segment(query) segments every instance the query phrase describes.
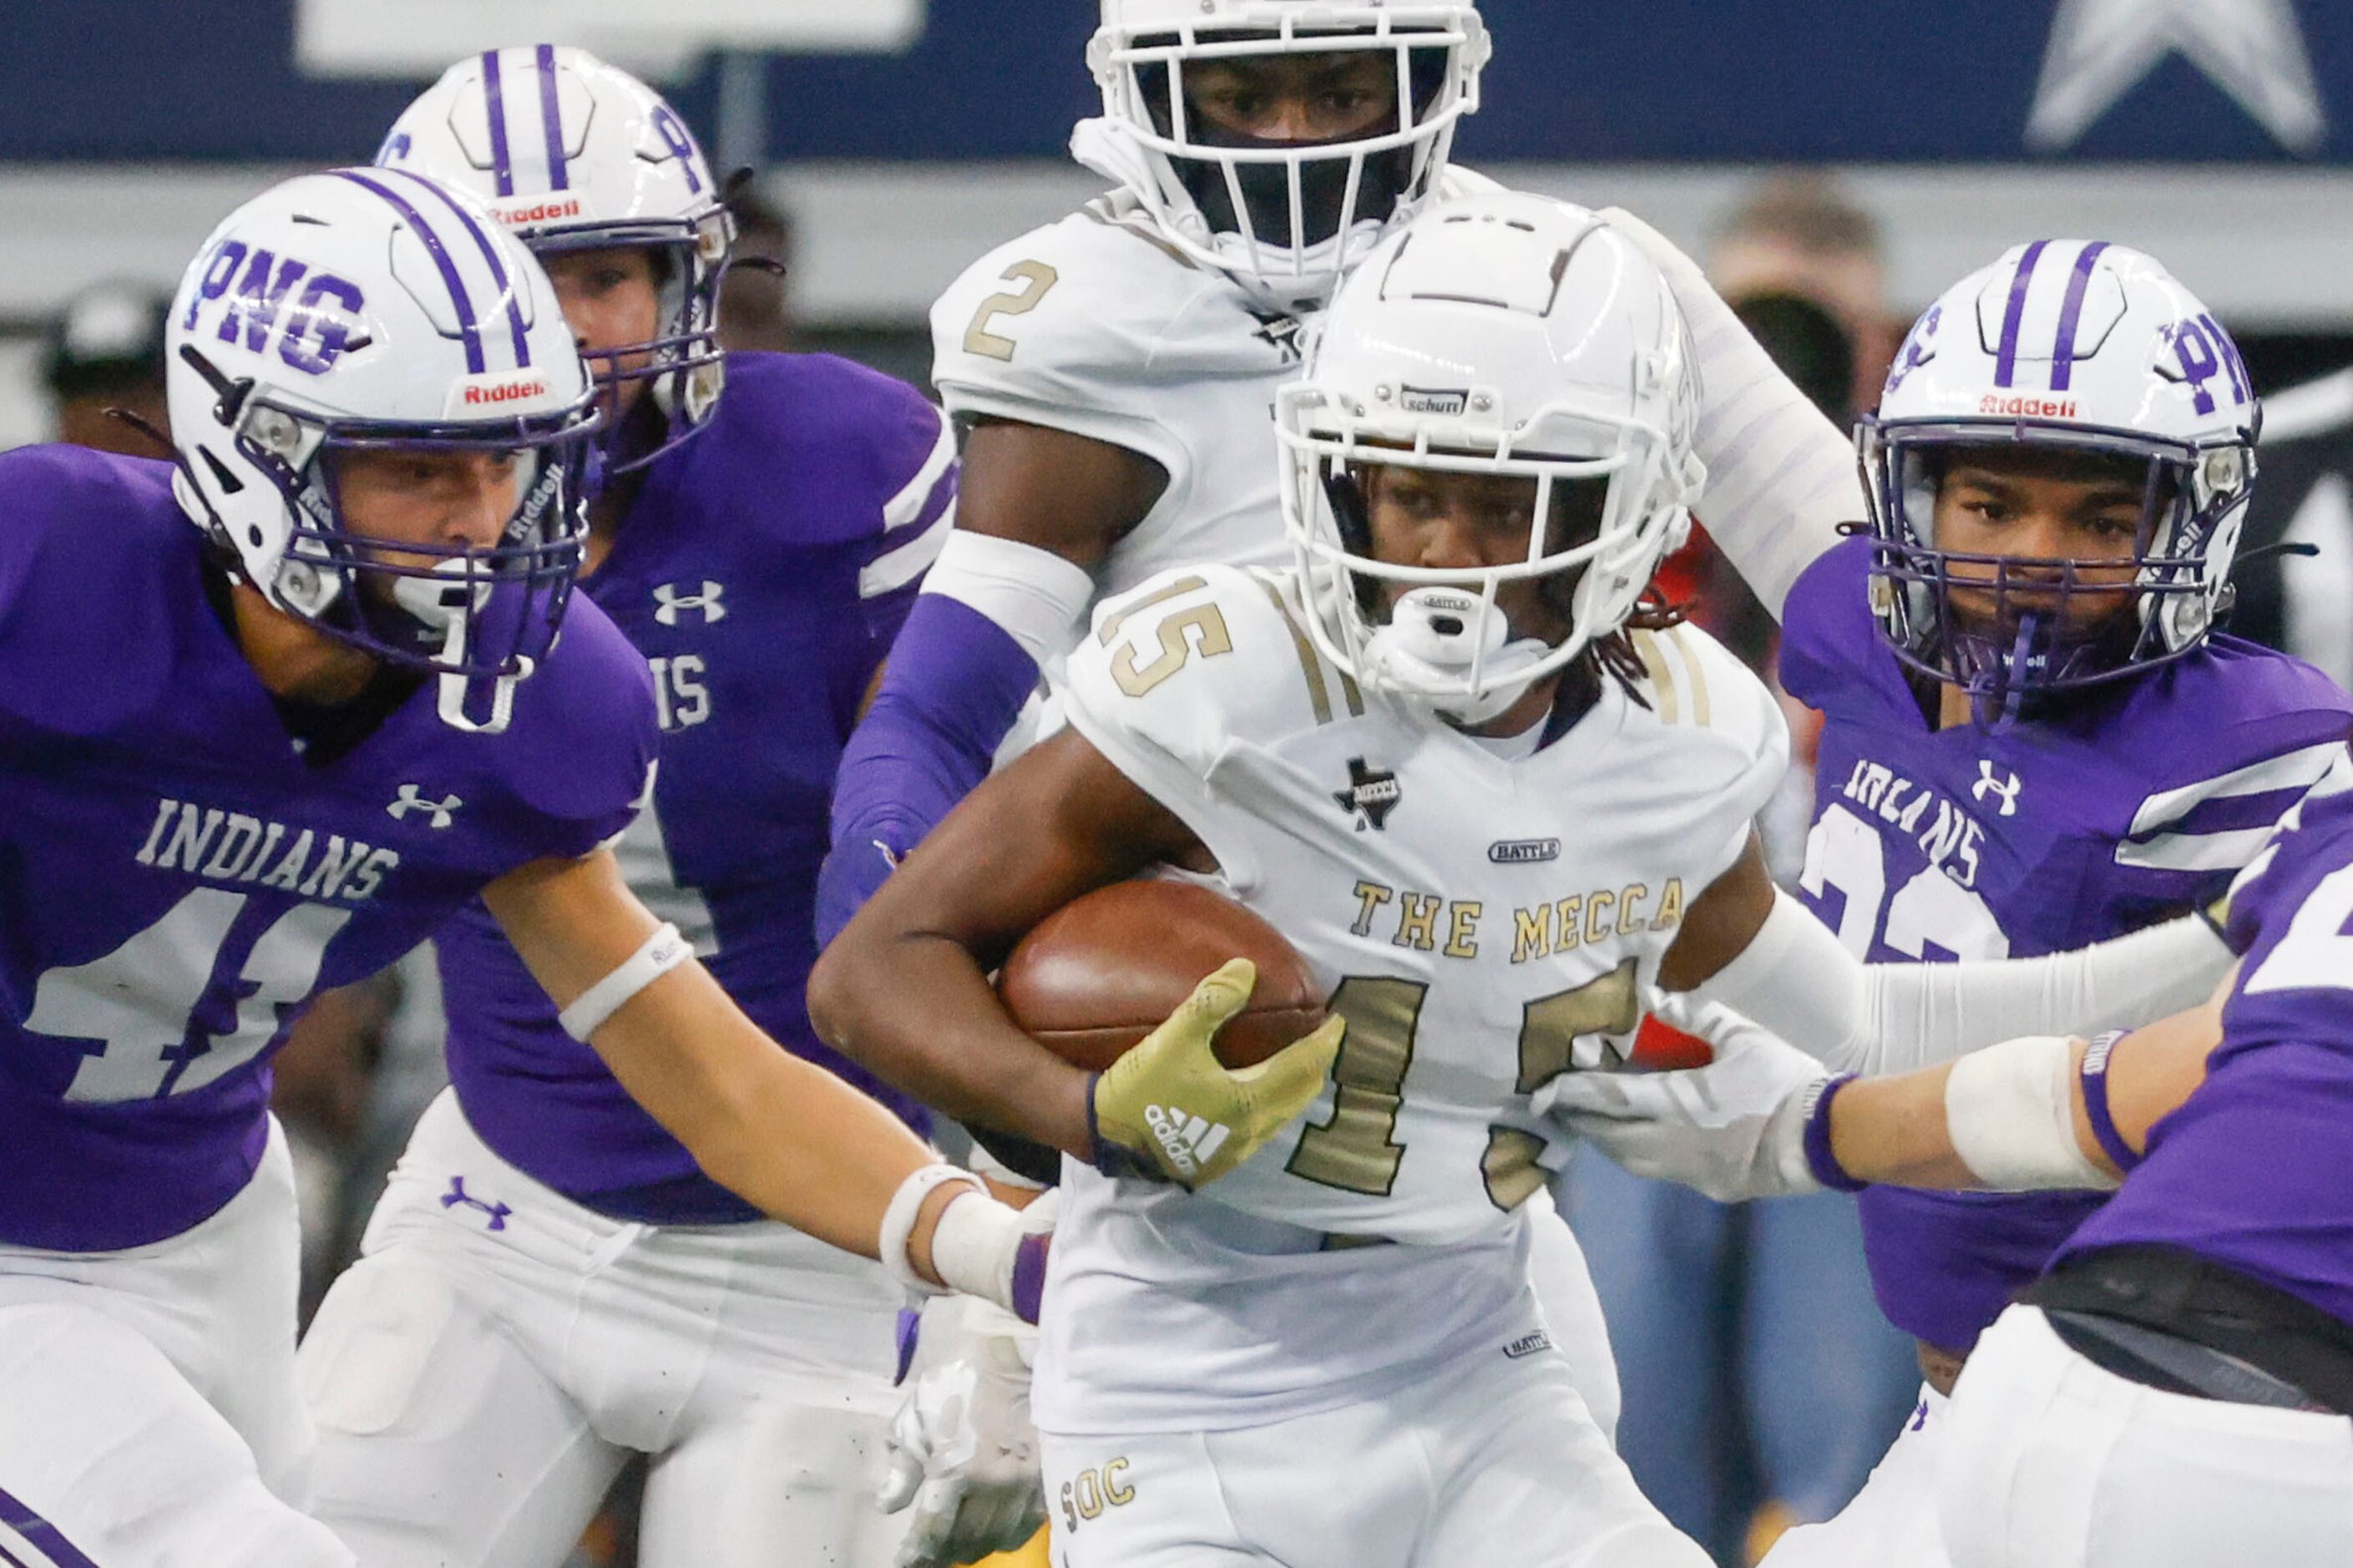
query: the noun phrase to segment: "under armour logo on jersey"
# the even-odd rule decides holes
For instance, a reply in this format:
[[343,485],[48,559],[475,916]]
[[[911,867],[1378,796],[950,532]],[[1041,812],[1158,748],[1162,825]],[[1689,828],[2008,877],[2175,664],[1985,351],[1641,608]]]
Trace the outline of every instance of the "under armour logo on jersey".
[[1980,778],[1972,787],[1972,798],[1982,802],[1990,796],[2000,798],[1999,815],[2004,818],[2016,816],[2018,797],[2022,790],[2022,781],[2014,773],[1999,778],[1994,763],[1981,759],[1978,764]]
[[1186,1178],[1197,1175],[1205,1163],[1213,1158],[1229,1136],[1231,1130],[1222,1124],[1208,1123],[1204,1118],[1148,1104],[1145,1109],[1145,1119],[1171,1167]]
[[419,786],[412,783],[400,785],[398,797],[386,806],[387,815],[404,822],[411,812],[423,811],[431,813],[429,826],[436,829],[446,829],[452,826],[454,812],[464,805],[462,798],[453,795],[438,801],[424,799]]
[[1367,826],[1376,830],[1385,830],[1386,817],[1402,798],[1396,774],[1368,769],[1364,758],[1352,758],[1349,762],[1350,783],[1347,788],[1335,792],[1333,797],[1343,808],[1356,815],[1356,831],[1363,832]]
[[468,1194],[464,1191],[462,1175],[452,1175],[450,1183],[450,1191],[440,1197],[441,1206],[446,1210],[460,1206],[470,1208],[488,1215],[487,1230],[502,1231],[505,1227],[505,1221],[513,1212],[510,1206],[501,1202],[485,1202]]
[[700,612],[705,624],[716,623],[725,617],[726,610],[722,602],[723,584],[704,579],[697,594],[681,594],[679,584],[667,584],[657,586],[652,592],[656,602],[655,619],[665,627],[677,626],[681,613]]

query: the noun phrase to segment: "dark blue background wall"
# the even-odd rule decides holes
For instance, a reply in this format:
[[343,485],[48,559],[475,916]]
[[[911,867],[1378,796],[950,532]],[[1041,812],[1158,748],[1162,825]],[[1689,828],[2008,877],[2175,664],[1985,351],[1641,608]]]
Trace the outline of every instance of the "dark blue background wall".
[[[1464,151],[1484,160],[2032,161],[2024,132],[2059,0],[1491,0],[1484,8],[1499,44],[1484,113],[1465,130]],[[0,159],[358,159],[416,85],[304,79],[291,66],[292,0],[17,0],[0,6]],[[1080,55],[1096,10],[1087,0],[933,0],[927,37],[903,58],[779,58],[769,67],[770,143],[776,157],[998,158],[1058,155],[1071,121],[1093,102]],[[2097,160],[2293,160],[2257,121],[2178,54],[2127,92],[2064,156]],[[2292,0],[2331,124],[2316,160],[2353,163],[2353,3]],[[673,89],[681,109],[707,129],[716,84],[710,68]],[[2127,23],[2180,0],[2105,0]],[[2253,12],[2250,0],[2202,0],[2217,12]]]

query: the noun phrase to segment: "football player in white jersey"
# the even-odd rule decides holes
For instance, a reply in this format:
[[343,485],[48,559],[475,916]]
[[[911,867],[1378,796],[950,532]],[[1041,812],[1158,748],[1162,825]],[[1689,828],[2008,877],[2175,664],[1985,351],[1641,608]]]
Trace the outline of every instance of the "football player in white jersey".
[[[1529,1198],[1544,1185],[1534,1097],[1563,1072],[1609,1065],[1655,984],[1755,1016],[1835,1062],[1919,1063],[2004,1037],[2022,1018],[2158,1016],[2211,982],[2157,985],[2134,940],[2028,963],[1864,969],[1769,882],[1750,822],[1786,763],[1787,731],[1762,684],[1706,637],[1641,608],[1641,596],[1700,490],[1690,337],[1667,286],[1637,247],[1589,212],[1501,194],[1439,207],[1383,244],[1335,303],[1307,375],[1278,400],[1293,563],[1285,571],[1198,566],[1104,605],[1067,672],[1071,726],[978,790],[841,935],[812,976],[812,1015],[826,1037],[956,1115],[1050,1142],[1071,1153],[1036,1403],[1063,1563],[1704,1563],[1644,1501],[1587,1411],[1528,1284]],[[1215,1145],[1219,1114],[1174,1071],[1119,1065],[1163,1129],[1147,1162],[1092,1159],[1105,1098],[1009,1024],[984,973],[1042,915],[1097,885],[1154,869],[1211,879],[1286,931],[1328,984],[1349,1029],[1328,1094],[1302,1125],[1245,1159]],[[1254,978],[1232,965],[1205,982],[1188,1024],[1201,1048]]]
[[[1049,725],[1034,698],[1081,634],[1088,607],[1170,567],[1196,562],[1272,563],[1284,549],[1268,407],[1300,368],[1299,325],[1375,242],[1430,201],[1494,187],[1448,162],[1457,121],[1475,110],[1489,43],[1474,1],[1320,6],[1310,31],[1292,0],[1105,0],[1088,62],[1103,90],[1104,114],[1076,128],[1071,151],[1115,187],[1068,216],[997,248],[970,267],[934,307],[934,381],[964,442],[958,520],[895,644],[880,692],[844,754],[818,909],[820,941],[832,937],[895,864],[992,766]],[[1541,1293],[1598,1421],[1613,1432],[1620,1394],[1596,1294],[1564,1226],[1538,1247]]]

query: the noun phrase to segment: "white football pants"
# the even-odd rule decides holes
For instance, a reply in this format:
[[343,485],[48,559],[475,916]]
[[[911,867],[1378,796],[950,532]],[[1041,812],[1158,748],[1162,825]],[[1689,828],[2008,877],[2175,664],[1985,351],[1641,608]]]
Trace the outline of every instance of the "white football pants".
[[1527,1201],[1531,1236],[1529,1268],[1531,1286],[1555,1343],[1595,1426],[1614,1448],[1622,1400],[1621,1386],[1599,1300],[1583,1248],[1556,1208],[1550,1188],[1540,1188]]
[[320,1427],[316,1508],[371,1568],[552,1568],[568,1554],[629,1450],[653,1455],[639,1542],[645,1568],[888,1564],[905,1526],[875,1508],[894,1392],[896,1314],[903,1297],[878,1266],[778,1224],[657,1227],[607,1218],[543,1186],[490,1152],[446,1091],[425,1114],[368,1226],[363,1258],[333,1285],[301,1351],[301,1384]]
[[311,1431],[295,1390],[294,1348],[299,1239],[291,1168],[283,1135],[273,1121],[269,1146],[252,1181],[221,1210],[183,1235],[150,1246],[111,1253],[69,1254],[0,1246],[0,1561],[73,1568],[207,1568],[257,1563],[275,1568],[347,1568],[353,1559],[323,1526],[297,1511],[306,1500]]
[[1954,1568],[2341,1568],[2353,1562],[2353,1421],[2342,1416],[2246,1405],[2162,1392],[2108,1373],[2066,1347],[2034,1307],[2012,1306],[1981,1339],[1956,1386],[1938,1467],[1938,1494],[1945,1537]]
[[1916,1405],[1888,1452],[1848,1505],[1831,1521],[1799,1526],[1783,1534],[1763,1559],[1760,1568],[1948,1568],[1937,1510],[1937,1464],[1949,1420],[1949,1402],[1924,1382]]
[[1208,1432],[1100,1435],[1042,1434],[1046,1487],[1055,1568],[1710,1568],[1706,1552],[1674,1531],[1647,1500],[1587,1410],[1567,1358],[1551,1349],[1514,1359],[1484,1343],[1387,1396],[1266,1426]]

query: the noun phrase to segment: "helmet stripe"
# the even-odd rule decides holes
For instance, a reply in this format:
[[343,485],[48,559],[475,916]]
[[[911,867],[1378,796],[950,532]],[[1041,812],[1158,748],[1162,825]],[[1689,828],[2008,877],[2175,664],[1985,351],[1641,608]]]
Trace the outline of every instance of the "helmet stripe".
[[2021,258],[2010,289],[1996,359],[1995,384],[2007,389],[2013,386],[2023,318],[2035,268],[2049,242],[2039,239],[2027,247]]
[[478,246],[490,269],[494,283],[504,299],[518,369],[529,368],[531,363],[527,327],[516,290],[511,284],[507,271],[492,240],[469,211],[440,184],[405,170],[390,172],[408,174],[452,212]]
[[417,233],[450,292],[457,315],[470,374],[480,374],[487,368],[478,321],[459,272],[438,235],[415,206],[371,176],[346,168],[332,173],[375,194],[401,215]]
[[500,53],[494,49],[483,53],[481,59],[485,87],[488,123],[497,195],[510,197],[515,192],[505,114]]
[[551,190],[568,189],[568,174],[561,119],[554,46],[542,44],[536,47],[536,64],[539,81],[541,106],[550,173]]
[[2109,247],[2107,242],[2091,242],[2084,247],[2073,268],[2060,317],[2050,384],[2054,393],[2072,389],[2072,367],[2083,307],[2097,258]]

